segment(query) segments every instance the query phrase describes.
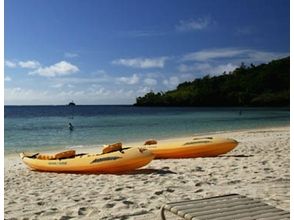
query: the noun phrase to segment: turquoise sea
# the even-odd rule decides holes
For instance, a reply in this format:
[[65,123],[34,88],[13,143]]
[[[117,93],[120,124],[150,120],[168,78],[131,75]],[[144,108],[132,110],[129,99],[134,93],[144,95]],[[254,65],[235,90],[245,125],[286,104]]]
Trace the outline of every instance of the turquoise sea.
[[[139,141],[152,138],[159,139],[173,137],[178,137],[200,133],[223,131],[229,131],[254,128],[290,125],[290,112],[288,108],[199,108],[171,107],[155,107],[113,106],[100,106],[5,106],[5,117],[4,121],[5,127],[5,154],[27,151],[58,150],[68,148],[78,148],[101,145],[119,141],[126,142]],[[71,123],[74,127],[73,131],[70,131],[68,124]]]

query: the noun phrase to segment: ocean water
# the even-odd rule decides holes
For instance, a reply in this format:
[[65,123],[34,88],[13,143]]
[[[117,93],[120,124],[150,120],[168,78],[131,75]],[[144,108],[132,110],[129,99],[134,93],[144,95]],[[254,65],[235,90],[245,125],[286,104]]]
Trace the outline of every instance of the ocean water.
[[[281,108],[195,108],[173,107],[159,107],[155,108],[149,107],[119,106],[75,106],[71,107],[67,106],[5,106],[4,132],[5,140],[5,154],[27,151],[60,150],[71,148],[80,148],[92,146],[102,146],[103,144],[112,143],[120,141],[124,142],[139,141],[152,138],[157,139],[182,136],[208,132],[227,131],[264,127],[281,126],[290,124],[290,113],[289,109]],[[74,126],[74,130],[70,131],[68,127],[69,122]]]

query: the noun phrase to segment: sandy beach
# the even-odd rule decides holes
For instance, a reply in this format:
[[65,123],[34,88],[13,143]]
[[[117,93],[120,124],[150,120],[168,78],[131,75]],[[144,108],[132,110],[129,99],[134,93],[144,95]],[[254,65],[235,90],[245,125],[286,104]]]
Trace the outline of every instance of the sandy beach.
[[212,135],[233,138],[240,142],[234,150],[225,155],[213,158],[175,159],[165,160],[154,160],[149,164],[139,170],[124,175],[95,175],[44,173],[30,171],[16,155],[5,155],[5,184],[4,213],[5,219],[125,219],[160,219],[159,210],[162,204],[173,201],[180,201],[186,199],[194,199],[233,193],[237,193],[264,201],[266,203],[285,210],[290,210],[290,127],[269,128],[231,132],[219,132]]

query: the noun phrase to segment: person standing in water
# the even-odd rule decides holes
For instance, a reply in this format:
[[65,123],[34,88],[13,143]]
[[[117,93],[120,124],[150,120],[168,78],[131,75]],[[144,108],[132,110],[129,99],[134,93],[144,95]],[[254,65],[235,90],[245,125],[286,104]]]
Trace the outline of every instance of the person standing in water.
[[70,123],[69,123],[68,127],[70,131],[73,131],[74,128],[72,124]]

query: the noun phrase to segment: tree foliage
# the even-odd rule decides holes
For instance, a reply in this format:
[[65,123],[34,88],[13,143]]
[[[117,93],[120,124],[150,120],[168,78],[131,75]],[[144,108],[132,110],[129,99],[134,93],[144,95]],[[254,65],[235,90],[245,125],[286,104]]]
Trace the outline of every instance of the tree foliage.
[[208,75],[200,79],[196,79],[191,82],[186,82],[179,84],[175,90],[159,93],[149,92],[142,97],[138,97],[135,104],[137,106],[290,106],[290,56],[279,60],[274,60],[267,64],[263,64],[256,66],[252,64],[248,67],[243,64],[230,73],[211,77]]

